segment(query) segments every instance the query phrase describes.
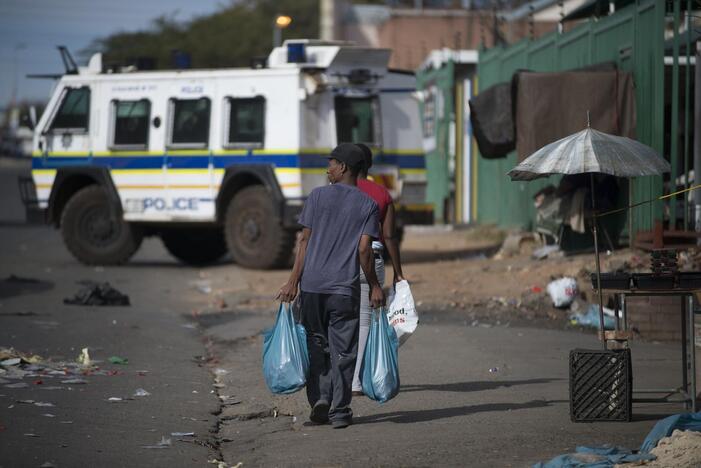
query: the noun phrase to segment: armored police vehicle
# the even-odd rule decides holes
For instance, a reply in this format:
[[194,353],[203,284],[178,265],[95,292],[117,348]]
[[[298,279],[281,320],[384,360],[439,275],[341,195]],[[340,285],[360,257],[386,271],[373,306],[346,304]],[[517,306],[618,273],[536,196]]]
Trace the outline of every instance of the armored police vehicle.
[[60,229],[66,246],[77,259],[87,264],[115,264],[126,262],[139,247],[144,235],[159,235],[171,254],[186,263],[199,264],[215,261],[228,251],[239,265],[255,268],[270,268],[288,264],[294,246],[297,217],[307,194],[315,187],[326,183],[326,155],[339,142],[364,142],[375,150],[375,178],[386,184],[397,201],[399,214],[430,213],[430,207],[424,204],[426,179],[414,75],[387,69],[390,50],[357,47],[346,43],[296,40],[273,49],[263,68],[202,70],[103,72],[100,55],[93,56],[86,68],[62,76],[35,130],[32,172],[34,186],[22,186],[25,202]]

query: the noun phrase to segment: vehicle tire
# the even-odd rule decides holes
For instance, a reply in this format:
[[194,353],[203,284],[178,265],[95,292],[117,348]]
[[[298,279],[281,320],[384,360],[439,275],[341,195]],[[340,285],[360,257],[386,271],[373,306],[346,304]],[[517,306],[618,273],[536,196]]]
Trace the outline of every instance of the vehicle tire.
[[243,188],[237,193],[228,205],[225,215],[225,237],[230,252],[235,262],[243,267],[258,269],[268,269],[288,266],[295,241],[296,231],[285,229],[282,225],[279,213],[275,208],[271,197],[264,186],[256,185]]
[[178,228],[169,229],[161,233],[161,238],[167,250],[175,257],[184,263],[192,265],[204,265],[212,263],[220,259],[227,251],[227,246],[224,237],[223,228],[216,228],[206,227],[204,228]]
[[143,237],[142,231],[139,227],[125,221],[121,217],[120,211],[113,205],[105,189],[97,185],[90,185],[76,192],[67,202],[61,215],[61,231],[64,242],[70,252],[82,263],[92,265],[111,265],[124,263],[134,254],[141,244]]

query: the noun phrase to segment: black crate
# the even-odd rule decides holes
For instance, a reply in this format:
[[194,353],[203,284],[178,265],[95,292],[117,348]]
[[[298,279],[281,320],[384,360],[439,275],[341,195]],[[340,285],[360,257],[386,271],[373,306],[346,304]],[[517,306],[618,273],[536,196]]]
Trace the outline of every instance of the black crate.
[[[600,278],[602,290],[608,289],[627,290],[631,288],[631,275],[627,273],[601,273]],[[591,279],[593,289],[597,290],[597,282],[596,273],[591,273],[590,277]]]
[[632,416],[632,370],[630,350],[591,350],[575,349],[570,352],[570,414],[572,422],[615,421],[630,421]]

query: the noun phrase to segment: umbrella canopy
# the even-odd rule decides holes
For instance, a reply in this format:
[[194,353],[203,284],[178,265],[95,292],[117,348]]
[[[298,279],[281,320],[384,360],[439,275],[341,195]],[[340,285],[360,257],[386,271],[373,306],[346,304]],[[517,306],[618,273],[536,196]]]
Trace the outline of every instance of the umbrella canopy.
[[632,177],[658,175],[671,170],[670,164],[657,154],[655,150],[637,141],[624,137],[607,134],[588,127],[582,131],[566,137],[545,146],[534,153],[510,171],[508,173],[512,180],[530,180],[555,174],[601,173],[621,177]]

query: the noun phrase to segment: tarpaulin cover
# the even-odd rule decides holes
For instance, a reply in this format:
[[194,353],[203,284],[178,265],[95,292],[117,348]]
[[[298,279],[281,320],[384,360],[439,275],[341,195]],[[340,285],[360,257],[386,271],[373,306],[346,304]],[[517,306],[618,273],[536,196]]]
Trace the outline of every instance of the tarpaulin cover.
[[306,338],[306,332],[302,324],[295,324],[290,306],[282,302],[280,306],[275,326],[264,333],[263,364],[263,372],[266,384],[272,393],[279,394],[287,394],[295,392],[301,389],[305,386],[309,370],[309,357]]
[[543,146],[587,128],[587,112],[589,112],[591,126],[602,132],[634,139],[636,124],[635,95],[632,74],[618,71],[576,71],[549,73],[538,73],[521,71],[515,76],[515,114],[516,146],[519,163]]
[[653,459],[657,458],[649,452],[657,446],[662,438],[670,436],[675,429],[684,430],[701,431],[701,412],[672,415],[659,421],[648,434],[637,453],[624,448],[607,446],[601,447],[577,447],[574,453],[557,456],[548,462],[535,464],[532,468],[611,468],[620,463],[627,463]]

